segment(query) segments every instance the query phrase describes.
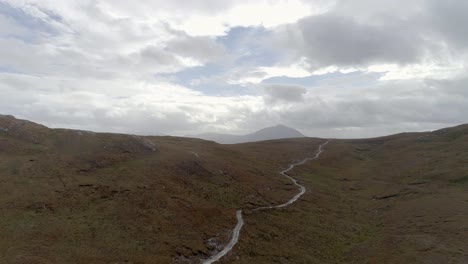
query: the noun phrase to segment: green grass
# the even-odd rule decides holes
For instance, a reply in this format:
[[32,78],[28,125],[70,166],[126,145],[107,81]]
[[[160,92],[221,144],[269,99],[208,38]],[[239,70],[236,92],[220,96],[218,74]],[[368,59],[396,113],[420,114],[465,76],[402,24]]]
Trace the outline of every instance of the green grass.
[[458,184],[467,184],[468,182],[468,175],[461,177],[450,180],[451,183]]

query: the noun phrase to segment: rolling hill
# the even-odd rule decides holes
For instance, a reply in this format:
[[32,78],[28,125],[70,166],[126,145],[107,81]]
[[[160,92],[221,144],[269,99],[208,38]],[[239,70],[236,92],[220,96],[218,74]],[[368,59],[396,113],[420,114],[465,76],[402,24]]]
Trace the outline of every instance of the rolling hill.
[[296,168],[290,174],[307,188],[307,192],[290,207],[265,211],[252,211],[255,207],[283,203],[297,193],[298,189],[278,173],[292,163],[314,155],[318,145],[323,143],[324,139],[308,138],[283,139],[241,144],[223,145],[198,139],[171,137],[147,137],[50,128],[10,116],[0,116],[0,263],[20,264],[25,263],[198,263],[224,247],[236,222],[236,210],[242,208],[245,212],[245,225],[237,245],[218,263],[467,263],[468,213],[468,126],[464,125],[432,132],[406,133],[380,138],[352,140],[331,140],[319,159]]

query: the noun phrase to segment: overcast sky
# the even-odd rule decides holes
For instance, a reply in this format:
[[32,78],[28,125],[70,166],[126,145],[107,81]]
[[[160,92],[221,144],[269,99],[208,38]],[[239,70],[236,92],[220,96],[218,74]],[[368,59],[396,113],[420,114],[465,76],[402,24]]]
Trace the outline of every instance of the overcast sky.
[[193,0],[189,1],[145,0],[136,1],[118,0],[0,0],[0,113],[13,115],[50,126],[125,133],[186,135],[207,132],[247,133],[270,125],[283,124],[296,128],[308,136],[335,137],[369,137],[405,131],[424,131],[468,122],[468,1],[464,0],[289,0]]

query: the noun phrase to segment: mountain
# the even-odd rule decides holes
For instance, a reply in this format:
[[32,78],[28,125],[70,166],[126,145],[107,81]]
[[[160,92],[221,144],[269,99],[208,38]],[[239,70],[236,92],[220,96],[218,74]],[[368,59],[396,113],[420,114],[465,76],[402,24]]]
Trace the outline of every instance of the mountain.
[[245,135],[236,135],[213,133],[205,133],[188,137],[192,137],[197,138],[214,141],[223,144],[231,144],[251,142],[270,140],[276,139],[295,138],[300,138],[307,137],[297,130],[283,125],[277,125],[270,127],[264,128],[253,133]]

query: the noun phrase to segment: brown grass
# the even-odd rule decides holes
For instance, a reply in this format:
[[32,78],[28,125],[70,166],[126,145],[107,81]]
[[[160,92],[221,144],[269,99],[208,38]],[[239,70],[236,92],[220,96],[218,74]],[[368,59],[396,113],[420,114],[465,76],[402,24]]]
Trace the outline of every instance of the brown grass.
[[[468,263],[465,243],[468,239],[468,129],[464,126],[428,133],[410,133],[369,140],[332,140],[319,160],[310,162],[292,172],[309,191],[289,208],[251,213],[248,209],[263,205],[283,203],[297,191],[278,172],[290,163],[314,154],[322,139],[302,139],[280,140],[234,145],[222,145],[201,140],[171,137],[145,137],[66,130],[54,130],[10,117],[0,116],[0,136],[0,263],[197,263],[229,239],[229,231],[235,224],[235,209],[246,208],[245,225],[239,243],[231,254],[220,262],[227,263]],[[198,159],[191,152],[198,152]]]

